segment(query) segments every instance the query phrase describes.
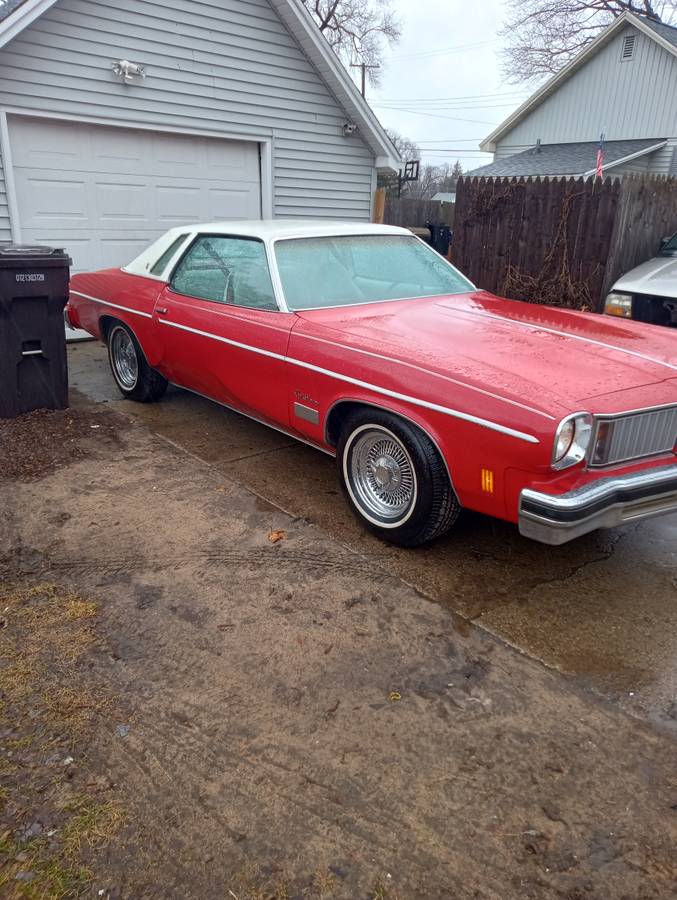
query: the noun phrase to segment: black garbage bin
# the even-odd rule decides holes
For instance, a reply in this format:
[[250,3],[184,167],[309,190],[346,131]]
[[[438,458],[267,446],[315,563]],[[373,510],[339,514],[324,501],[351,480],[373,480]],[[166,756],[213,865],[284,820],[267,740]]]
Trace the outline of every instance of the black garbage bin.
[[435,224],[427,223],[427,226],[430,231],[431,237],[430,244],[439,253],[444,256],[448,254],[452,236],[452,232],[450,226],[446,224]]
[[0,418],[10,418],[38,408],[61,409],[68,407],[68,387],[65,328],[63,313],[68,297],[70,258],[63,250],[37,246],[0,245]]

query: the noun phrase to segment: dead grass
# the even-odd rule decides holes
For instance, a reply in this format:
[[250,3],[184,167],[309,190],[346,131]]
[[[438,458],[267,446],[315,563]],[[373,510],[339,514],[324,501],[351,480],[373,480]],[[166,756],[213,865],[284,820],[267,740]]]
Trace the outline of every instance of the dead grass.
[[[85,775],[87,742],[104,716],[112,713],[115,705],[109,691],[92,677],[87,664],[102,645],[96,629],[97,604],[52,582],[33,583],[0,583],[0,611],[6,624],[1,633],[0,656],[0,723],[4,736],[0,749],[0,775],[4,783],[0,803],[6,827],[0,838],[0,897],[16,900],[69,900],[88,892],[93,876],[85,861],[112,841],[123,819],[123,808],[113,799],[100,800],[74,789],[67,757],[74,755],[78,760],[78,771]],[[36,821],[49,824],[35,836],[27,835],[25,829]]]

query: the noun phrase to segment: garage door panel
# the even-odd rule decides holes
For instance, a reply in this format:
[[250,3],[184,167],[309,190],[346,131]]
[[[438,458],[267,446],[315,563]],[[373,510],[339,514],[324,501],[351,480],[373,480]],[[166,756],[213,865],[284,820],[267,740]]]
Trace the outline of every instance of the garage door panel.
[[244,181],[259,182],[259,168],[258,147],[255,153],[251,153],[248,144],[233,142],[230,148],[230,152],[226,154],[220,153],[217,147],[211,141],[204,145],[205,155],[205,164],[209,170],[224,178],[240,178]]
[[158,220],[166,224],[166,228],[173,227],[171,223],[182,224],[186,223],[199,222],[203,204],[200,186],[187,184],[179,185],[161,185],[156,186],[156,203]]
[[12,129],[11,136],[12,153],[15,165],[31,167],[47,170],[78,172],[81,168],[82,162],[88,155],[87,149],[88,139],[85,133],[64,123],[50,122],[47,136],[41,120],[25,119],[18,130]]
[[39,174],[39,170],[26,169],[24,177],[16,180],[16,192],[18,205],[22,219],[30,227],[38,226],[42,223],[68,219],[86,222],[89,218],[89,207],[87,185],[81,180],[58,179],[43,177]]
[[152,221],[155,217],[152,210],[148,209],[148,187],[143,183],[133,184],[111,181],[113,182],[97,182],[94,186],[94,199],[98,215],[98,221],[102,227],[107,227],[107,223],[113,223],[113,227],[119,228],[121,221],[126,221],[132,224]]
[[212,188],[208,190],[209,200],[208,207],[210,211],[209,220],[216,221],[227,219],[245,219],[250,217],[248,212],[252,205],[255,189],[251,188],[243,190],[231,190]]
[[22,239],[66,247],[74,261],[74,272],[125,264],[170,227],[224,219],[259,218],[261,205],[258,144],[139,130],[9,116],[9,130]]
[[90,128],[90,144],[91,150],[89,156],[95,163],[94,171],[126,172],[137,171],[142,172],[145,168],[144,164],[148,156],[148,149],[149,141],[145,133],[124,129],[114,130],[111,136],[111,129]]

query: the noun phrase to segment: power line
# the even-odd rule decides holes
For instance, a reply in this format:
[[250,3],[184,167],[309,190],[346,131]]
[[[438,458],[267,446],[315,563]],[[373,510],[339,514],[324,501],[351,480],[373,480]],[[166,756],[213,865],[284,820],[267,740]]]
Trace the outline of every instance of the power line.
[[505,97],[509,97],[513,95],[517,96],[524,92],[521,91],[507,92],[494,92],[486,94],[472,95],[459,95],[451,97],[441,98],[379,98],[382,100],[391,100],[407,102],[415,102],[429,100],[441,100],[448,101],[485,99],[489,98],[498,99]]
[[[463,105],[454,105],[440,104],[436,105],[428,104],[424,105],[422,109],[429,110],[455,111],[474,110],[480,110],[503,109],[507,107],[514,108],[515,103],[508,103],[492,105],[482,105],[474,103]],[[379,103],[378,105],[385,109],[390,109],[395,111],[407,108],[401,104],[391,103]]]
[[460,52],[478,48],[479,47],[494,43],[494,40],[486,40],[443,48],[420,51],[388,57],[387,61],[428,57],[455,52]]
[[[412,143],[417,144],[431,144],[429,143],[440,144],[445,143],[444,139],[421,139],[423,140],[410,139]],[[465,138],[455,137],[452,143],[463,142],[479,142],[483,141],[485,136],[472,138]]]
[[[393,111],[402,112],[454,121],[467,122],[475,124],[482,124],[491,127],[495,127],[497,123],[463,118],[446,116],[433,113],[402,108],[402,109],[391,110],[387,107],[380,107],[386,111]],[[372,106],[381,106],[381,104],[373,103]]]

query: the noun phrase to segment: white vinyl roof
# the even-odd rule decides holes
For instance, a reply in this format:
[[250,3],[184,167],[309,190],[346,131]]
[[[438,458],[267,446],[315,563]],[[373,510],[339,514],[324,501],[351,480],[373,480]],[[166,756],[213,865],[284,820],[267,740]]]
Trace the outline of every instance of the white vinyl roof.
[[141,254],[123,268],[125,272],[146,277],[160,277],[150,275],[150,270],[165,252],[184,235],[186,240],[178,244],[163,268],[163,273],[170,267],[187,246],[188,241],[201,234],[234,236],[259,239],[267,244],[279,239],[360,235],[400,235],[413,236],[408,229],[395,226],[337,221],[325,221],[294,219],[276,219],[272,220],[240,220],[190,225],[171,229],[155,241]]

